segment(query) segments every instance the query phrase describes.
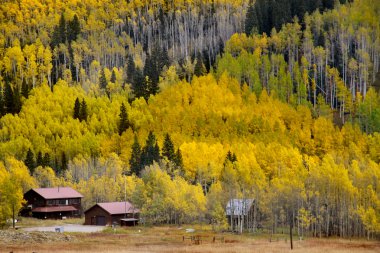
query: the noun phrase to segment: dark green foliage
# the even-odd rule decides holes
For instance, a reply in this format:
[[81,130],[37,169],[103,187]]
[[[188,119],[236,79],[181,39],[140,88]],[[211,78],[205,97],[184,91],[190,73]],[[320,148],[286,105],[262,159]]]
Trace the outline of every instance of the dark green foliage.
[[165,137],[162,150],[162,156],[167,158],[170,161],[175,162],[176,154],[175,155],[174,145],[171,139],[169,134],[167,133],[165,136]]
[[104,71],[104,69],[101,69],[99,80],[99,85],[100,89],[105,90],[106,90],[107,86],[107,81]]
[[178,148],[176,153],[175,155],[175,159],[174,161],[177,168],[181,169],[182,172],[184,169],[183,160],[181,152],[179,148]]
[[14,107],[14,95],[13,90],[10,83],[8,82],[7,81],[5,85],[4,98],[5,108],[7,113],[13,113]]
[[42,166],[45,167],[49,167],[51,166],[51,162],[49,153],[45,153],[45,154],[42,160]]
[[122,135],[123,132],[127,130],[130,126],[130,125],[127,112],[124,104],[123,102],[120,108],[119,120],[118,131],[119,135]]
[[31,175],[33,175],[34,170],[36,166],[35,167],[36,163],[35,165],[34,155],[30,148],[29,148],[27,152],[26,159],[24,160],[24,164],[26,165],[29,170]]
[[135,134],[134,141],[134,142],[132,146],[131,158],[129,162],[130,168],[131,173],[136,175],[140,175],[141,167],[142,169],[141,159],[142,151],[136,135]]
[[42,157],[42,152],[40,152],[42,151],[38,152],[36,163],[36,167],[41,166],[43,166],[44,162],[43,155]]
[[29,96],[30,89],[28,84],[27,83],[25,79],[24,79],[22,83],[21,92],[22,96],[27,99]]
[[147,100],[147,96],[148,92],[147,91],[145,79],[143,74],[141,70],[140,69],[136,69],[135,75],[134,78],[132,85],[134,92],[136,98],[143,97]]
[[67,36],[66,29],[66,22],[64,16],[64,14],[62,13],[60,18],[58,26],[55,27],[53,33],[51,44],[51,47],[54,48],[60,44],[65,44],[66,42],[66,34]]
[[67,39],[69,43],[76,40],[81,31],[80,26],[79,20],[77,16],[78,15],[74,15],[74,16],[73,20],[68,22],[67,27]]
[[134,82],[134,78],[136,73],[136,67],[133,59],[131,55],[128,56],[127,73],[127,83],[132,84],[136,83]]
[[79,119],[80,117],[80,110],[81,104],[78,97],[77,97],[75,101],[74,107],[73,118],[75,119]]
[[[280,29],[284,23],[292,22],[293,18],[296,16],[300,19],[302,19],[306,12],[311,13],[318,9],[322,10],[334,8],[334,0],[257,0],[254,4],[250,4],[247,11],[245,25],[245,32],[248,36],[254,32],[270,34],[272,28]],[[340,2],[345,2],[344,0]]]
[[207,71],[204,64],[203,63],[202,57],[200,53],[197,54],[195,69],[194,67],[194,74],[199,77],[200,76],[206,75]]
[[4,97],[2,89],[0,89],[0,117],[4,116],[6,114],[6,110],[5,105]]
[[252,32],[255,28],[257,30],[258,25],[257,14],[256,15],[257,10],[253,1],[250,1],[246,16],[245,25],[245,33],[248,35],[252,34]]
[[22,107],[20,94],[19,90],[17,88],[15,89],[14,90],[14,94],[13,98],[14,102],[12,103],[14,103],[14,107],[12,113],[14,114],[18,114],[21,110]]
[[229,162],[233,163],[237,161],[237,158],[235,154],[230,151],[228,151],[228,152],[225,159],[224,165],[228,164],[226,163]]
[[151,130],[146,141],[146,144],[142,151],[141,160],[142,168],[143,168],[152,164],[153,164],[154,161],[158,162],[160,158],[160,151],[158,145],[156,141],[156,138],[152,131]]
[[65,152],[62,152],[61,161],[61,165],[60,169],[59,174],[63,174],[68,168],[68,163]]
[[147,81],[146,79],[147,90],[147,94],[143,97],[148,98],[150,94],[154,94],[153,95],[157,94],[159,87],[158,88],[159,77],[164,67],[165,66],[169,66],[170,63],[168,55],[166,50],[161,50],[160,48],[156,47],[152,50],[151,54],[147,54],[146,62],[145,62],[143,74],[144,72],[144,76],[148,77]]
[[112,73],[110,81],[113,83],[116,83],[116,74],[114,70],[112,70]]
[[10,82],[6,81],[4,94],[4,98],[5,112],[8,113],[16,114],[20,112],[22,107],[21,102],[20,93],[18,89],[16,88],[12,88]]
[[87,105],[84,99],[83,99],[80,105],[80,110],[79,117],[80,121],[86,121],[88,116],[87,109]]

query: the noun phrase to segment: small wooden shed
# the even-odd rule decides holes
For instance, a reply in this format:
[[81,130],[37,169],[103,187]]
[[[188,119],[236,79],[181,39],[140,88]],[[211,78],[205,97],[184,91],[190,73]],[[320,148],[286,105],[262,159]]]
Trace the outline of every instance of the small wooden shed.
[[103,226],[107,225],[109,226],[113,224],[128,225],[136,225],[138,222],[140,210],[136,208],[129,202],[109,202],[107,203],[98,203],[93,206],[84,212],[85,214],[85,225],[94,225]]

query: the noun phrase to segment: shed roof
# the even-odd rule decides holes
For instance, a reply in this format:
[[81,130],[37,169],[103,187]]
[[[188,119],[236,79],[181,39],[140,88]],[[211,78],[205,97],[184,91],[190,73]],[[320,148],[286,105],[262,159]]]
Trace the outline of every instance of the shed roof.
[[35,192],[41,196],[45,199],[58,199],[77,198],[83,198],[83,196],[79,193],[70,187],[56,187],[52,188],[36,188],[29,190]]
[[227,204],[226,209],[226,214],[229,215],[233,214],[234,215],[247,215],[252,206],[253,202],[254,204],[254,199],[230,199]]
[[107,212],[111,215],[119,214],[132,213],[138,213],[141,211],[140,210],[136,208],[129,202],[109,202],[105,203],[98,203],[87,210],[86,209],[85,213],[96,206],[98,206]]

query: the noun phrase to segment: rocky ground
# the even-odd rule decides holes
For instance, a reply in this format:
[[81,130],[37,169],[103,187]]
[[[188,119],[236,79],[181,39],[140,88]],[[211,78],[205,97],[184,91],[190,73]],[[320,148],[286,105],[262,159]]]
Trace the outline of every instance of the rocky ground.
[[16,244],[23,243],[31,243],[62,242],[71,241],[75,240],[75,236],[62,233],[50,232],[28,232],[24,231],[4,230],[0,230],[0,243],[18,243]]

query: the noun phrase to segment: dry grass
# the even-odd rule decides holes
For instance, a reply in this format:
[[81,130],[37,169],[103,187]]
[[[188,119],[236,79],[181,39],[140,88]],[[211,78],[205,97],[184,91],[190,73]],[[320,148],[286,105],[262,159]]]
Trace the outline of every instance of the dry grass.
[[84,224],[84,218],[71,218],[63,220],[53,220],[47,219],[45,220],[33,218],[28,218],[22,217],[17,223],[16,225],[19,227],[34,227],[53,226],[58,226],[68,224]]
[[[114,252],[163,252],[168,253],[185,252],[206,253],[210,252],[227,253],[237,252],[235,253],[256,252],[260,253],[289,252],[294,252],[298,253],[305,252],[315,253],[320,252],[345,253],[349,252],[370,253],[380,252],[380,242],[360,240],[322,239],[309,238],[303,241],[296,241],[294,244],[295,249],[290,251],[289,241],[282,240],[275,242],[269,242],[268,238],[251,236],[247,235],[241,236],[229,234],[215,234],[207,230],[194,234],[199,234],[203,235],[203,240],[201,245],[193,245],[188,241],[182,242],[182,236],[185,235],[184,228],[180,229],[176,227],[164,227],[142,228],[134,228],[124,229],[120,228],[115,231],[110,230],[105,233],[79,234],[74,234],[76,240],[69,242],[62,242],[35,244],[25,244],[21,243],[10,245],[0,245],[0,252],[54,252],[59,253],[86,252],[99,252],[103,253]],[[225,243],[217,242],[212,244],[212,238],[215,236],[225,236]]]

